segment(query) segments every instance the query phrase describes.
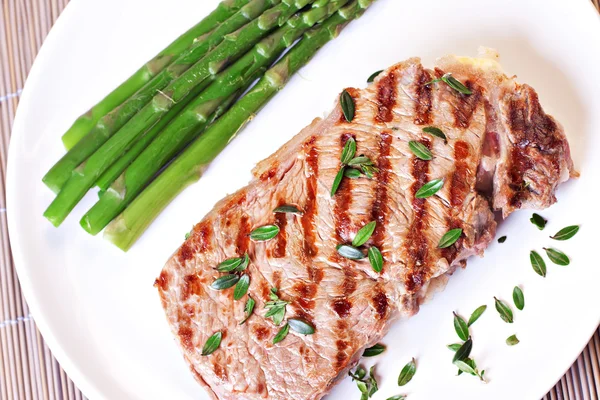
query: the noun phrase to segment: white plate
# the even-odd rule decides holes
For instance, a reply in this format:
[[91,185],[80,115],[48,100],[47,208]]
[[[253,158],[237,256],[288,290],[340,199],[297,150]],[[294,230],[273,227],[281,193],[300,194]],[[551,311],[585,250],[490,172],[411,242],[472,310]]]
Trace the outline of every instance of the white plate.
[[[597,210],[600,142],[600,21],[589,0],[502,1],[463,0],[447,1],[379,0],[361,19],[353,23],[312,61],[214,162],[202,180],[178,197],[127,255],[99,237],[90,237],[78,225],[78,219],[95,199],[91,192],[59,229],[53,228],[41,215],[54,196],[41,182],[42,175],[63,153],[60,136],[80,114],[179,34],[215,7],[216,0],[150,0],[77,0],[68,6],[42,48],[25,87],[13,131],[8,170],[8,212],[11,240],[20,280],[38,326],[63,367],[91,399],[196,399],[209,398],[192,378],[169,331],[153,282],[164,262],[181,243],[185,233],[222,197],[248,182],[252,166],[284,143],[315,117],[329,111],[337,93],[345,86],[362,86],[372,72],[417,54],[427,63],[446,53],[474,55],[479,44],[498,48],[504,68],[537,89],[544,108],[565,125],[582,178],[560,187],[558,204],[542,214],[551,221],[542,233],[529,222],[531,211],[518,212],[500,225],[498,235],[509,235],[505,245],[491,244],[484,259],[470,260],[468,269],[455,274],[445,292],[439,295],[414,318],[397,324],[385,339],[389,351],[376,359],[381,389],[373,399],[384,399],[396,393],[410,393],[410,399],[539,399],[561,377],[585,345],[600,321],[600,270],[598,259],[599,214]],[[458,341],[451,322],[453,309],[467,316],[480,304],[491,306],[474,328],[474,356],[490,381],[486,386],[470,376],[457,376],[445,345]],[[553,243],[573,258],[568,268],[549,264],[547,279],[534,274],[529,263],[528,251]],[[502,322],[493,307],[493,295],[510,301],[513,287],[523,286],[527,305],[511,325]],[[401,389],[395,385],[400,368],[414,355],[418,360],[418,371],[412,383]],[[583,224],[580,233],[569,242],[551,243],[547,236],[570,224]],[[359,398],[355,385],[347,379],[335,388],[330,399]],[[516,332],[522,343],[508,348],[504,340]]]

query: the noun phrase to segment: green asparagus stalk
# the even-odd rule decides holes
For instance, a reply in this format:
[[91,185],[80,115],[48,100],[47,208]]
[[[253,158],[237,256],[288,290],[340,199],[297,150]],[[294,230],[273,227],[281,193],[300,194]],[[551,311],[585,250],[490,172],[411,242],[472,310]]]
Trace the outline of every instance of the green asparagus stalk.
[[[129,165],[147,146],[151,142],[151,138],[146,137],[146,135],[141,139],[145,139],[137,142],[135,146],[126,153],[127,158],[123,157],[108,170],[106,172],[111,172],[113,166],[117,166],[117,168],[122,168],[118,171],[112,171],[114,178],[110,181],[106,178],[108,182],[105,189],[100,188],[97,196],[102,197],[106,191],[111,185]],[[243,91],[240,91],[233,94],[219,105],[213,114],[210,115],[206,124],[207,127],[211,125],[226,112],[239,97]],[[138,151],[136,154],[130,150]],[[120,163],[123,159],[126,163]],[[140,148],[136,148],[139,144]]]
[[285,0],[281,4],[265,12],[258,18],[227,37],[222,43],[160,92],[101,147],[83,163],[78,167],[45,212],[44,216],[55,226],[59,226],[96,181],[141,134],[153,125],[175,105],[181,101],[197,86],[207,87],[214,79],[230,62],[234,61],[244,54],[276,27],[284,23],[296,12],[314,0]]
[[241,99],[209,129],[197,139],[170,165],[114,220],[109,224],[105,231],[105,237],[124,251],[128,250],[160,212],[183,190],[192,183],[197,181],[206,167],[224,148],[236,134],[288,81],[295,72],[309,61],[312,56],[326,43],[335,37],[350,20],[358,17],[374,0],[355,0],[332,16],[321,25],[308,32],[303,39],[288,52],[274,67],[270,69],[254,88]]
[[[188,105],[193,98],[197,97],[198,91],[190,92],[187,99],[176,107],[170,110],[170,112],[164,117],[141,138],[100,177],[95,185],[100,189],[102,195],[110,186],[125,170],[148,146],[161,131],[182,111],[184,107]],[[225,113],[241,93],[237,92],[222,103],[210,117],[207,122],[207,126],[211,125],[216,120]]]
[[168,124],[195,98],[202,92],[201,87],[197,87],[181,102],[174,107],[156,124],[144,133],[142,137],[138,140],[114,163],[100,176],[96,182],[96,186],[100,188],[101,193],[106,190],[118,177],[137,157]]
[[186,145],[205,129],[205,121],[222,99],[248,85],[265,72],[267,67],[273,63],[287,47],[291,46],[305,32],[318,22],[334,13],[350,0],[327,0],[318,8],[311,9],[289,20],[285,25],[256,45],[252,51],[248,53],[225,71],[221,73],[214,83],[199,96],[168,126],[111,186],[94,206],[85,214],[80,223],[85,230],[94,235],[98,233],[130,203],[143,189],[163,166]]
[[65,148],[69,150],[94,127],[98,120],[121,104],[165,68],[192,44],[196,38],[209,32],[226,20],[248,3],[250,0],[225,0],[219,4],[213,12],[178,38],[125,81],[86,113],[80,116],[62,137]]
[[[96,185],[100,190],[98,194],[100,198],[110,186],[137,157],[142,153],[155,137],[174,117],[173,115],[164,125],[162,120],[147,133],[129,150],[98,179]],[[239,97],[243,90],[232,95],[219,105],[213,114],[209,118],[206,124],[207,127],[211,125],[226,112]],[[154,128],[161,125],[156,131],[156,133]],[[175,111],[181,111],[182,107]],[[174,111],[175,109],[170,110]]]
[[[99,212],[105,208],[111,209],[119,204],[119,196],[125,196],[125,181],[127,177],[136,173],[140,170],[148,174],[152,171],[149,181],[186,146],[180,146],[177,151],[169,152],[170,156],[164,156],[164,149],[158,149],[154,142],[144,135],[125,155],[135,164],[122,165],[123,157],[103,174],[101,178],[110,172],[114,177],[110,176],[111,181],[104,188],[100,187],[98,194],[99,200],[83,217],[80,221],[80,225],[89,233],[95,235],[103,229],[109,223],[112,218],[102,224],[105,224],[96,230],[95,226],[99,225],[101,220],[106,218],[107,211]],[[207,113],[211,110],[207,107],[198,107],[199,116],[195,119],[200,118],[203,122],[198,125],[197,132],[193,132],[193,137],[199,135],[221,117],[250,85],[239,90],[225,99],[216,99],[211,105],[219,103],[214,112],[207,117]],[[144,168],[140,166],[141,160],[148,160],[158,163],[148,165]],[[168,124],[167,130],[177,134],[177,129]],[[112,171],[115,166],[123,167],[120,172]],[[138,155],[130,154],[131,150],[138,151]],[[125,173],[131,169],[134,170],[129,175]],[[187,126],[182,126],[186,131],[191,128]],[[173,145],[166,143],[170,150]],[[165,144],[165,141],[161,139],[160,144]],[[182,117],[185,112],[180,114],[178,118]],[[177,122],[178,127],[184,125]],[[141,179],[136,179],[136,182],[141,182]],[[105,197],[111,201],[103,200]],[[98,182],[104,185],[106,182]],[[149,145],[153,146],[148,150]],[[159,156],[163,157],[158,160]]]
[[169,67],[165,68],[127,100],[99,120],[92,130],[83,138],[55,164],[43,178],[43,182],[56,193],[60,190],[71,176],[74,170],[120,129],[138,112],[168,85],[180,76],[224,40],[225,37],[247,24],[250,20],[255,20],[270,7],[275,4],[279,4],[282,0],[252,0],[232,16],[213,30],[200,38],[189,48],[180,55]]

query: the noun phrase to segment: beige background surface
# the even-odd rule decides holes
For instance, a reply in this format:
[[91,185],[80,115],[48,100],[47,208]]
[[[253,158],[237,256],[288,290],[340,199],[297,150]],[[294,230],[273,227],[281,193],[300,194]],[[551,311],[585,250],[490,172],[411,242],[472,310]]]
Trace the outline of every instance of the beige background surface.
[[[30,68],[47,33],[69,0],[0,0],[0,290],[0,399],[85,399],[54,358],[39,332],[20,289],[10,252],[6,218],[5,185],[6,162],[11,129],[20,94]],[[588,345],[568,372],[547,395],[543,400],[598,400],[600,395],[600,330],[598,330]],[[600,11],[600,0],[592,0],[596,6]]]

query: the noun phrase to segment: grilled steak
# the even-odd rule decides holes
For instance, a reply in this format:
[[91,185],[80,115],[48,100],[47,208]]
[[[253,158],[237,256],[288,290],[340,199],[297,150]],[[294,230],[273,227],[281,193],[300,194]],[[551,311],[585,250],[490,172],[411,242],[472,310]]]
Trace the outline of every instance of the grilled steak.
[[[496,226],[493,211],[501,211],[504,216],[519,208],[544,208],[554,203],[557,185],[575,175],[566,138],[560,125],[542,110],[535,90],[504,75],[495,61],[444,57],[432,71],[424,68],[416,57],[386,69],[367,89],[347,89],[357,107],[353,121],[347,122],[338,103],[326,120],[318,119],[255,168],[251,184],[219,202],[167,263],[156,283],[170,325],[195,376],[215,399],[320,399],[358,361],[364,349],[378,342],[395,319],[412,316],[432,293],[444,285],[448,276],[472,254],[481,255],[494,236]],[[214,267],[227,258],[243,256],[247,251],[251,261],[246,273],[252,278],[248,294],[257,302],[254,313],[243,326],[245,299],[234,301],[232,289],[217,291],[209,286],[221,275]],[[368,156],[380,170],[373,178],[343,179],[335,196],[329,194],[340,165],[340,155],[347,139],[355,138],[358,153]],[[292,331],[281,343],[271,343],[280,327],[265,317],[265,305],[274,286],[283,300],[289,301],[286,317],[304,319],[316,328],[315,334],[305,336]],[[358,230],[371,220],[378,223],[367,245],[377,245],[384,257],[383,271],[376,274],[366,259],[355,261],[339,256],[335,244],[351,242]],[[249,232],[268,223],[278,225],[281,233],[267,242],[251,242]],[[443,82],[424,84],[449,72],[473,92],[464,96]],[[444,178],[443,188],[433,196],[421,199],[414,195],[426,182]],[[200,356],[205,341],[218,330],[224,334],[220,348],[208,356]],[[452,228],[462,228],[463,234],[455,244],[442,250],[437,247],[440,238]],[[409,150],[409,141],[419,141],[435,155],[431,161],[420,160]],[[274,208],[284,204],[297,205],[302,215],[273,213]],[[422,131],[423,126],[440,127],[448,142]]]

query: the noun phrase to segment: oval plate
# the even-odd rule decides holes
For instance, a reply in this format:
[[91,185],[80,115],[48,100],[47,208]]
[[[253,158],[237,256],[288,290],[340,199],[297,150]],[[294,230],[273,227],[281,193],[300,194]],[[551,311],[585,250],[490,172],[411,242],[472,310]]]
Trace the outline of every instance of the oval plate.
[[[380,400],[399,393],[409,393],[411,400],[449,398],[474,399],[540,399],[563,374],[583,348],[600,321],[600,274],[595,239],[600,220],[596,208],[600,170],[600,77],[600,22],[589,0],[503,1],[459,0],[454,2],[395,0],[380,0],[359,20],[351,24],[336,41],[330,44],[276,97],[211,166],[201,182],[186,190],[158,219],[127,255],[100,238],[88,236],[78,225],[78,220],[94,201],[95,193],[89,194],[59,230],[52,227],[41,215],[54,196],[40,183],[43,174],[63,153],[60,137],[74,119],[178,35],[213,9],[218,1],[172,0],[167,7],[163,0],[79,0],[69,5],[48,37],[36,61],[24,90],[13,130],[8,169],[8,213],[12,247],[20,280],[37,324],[59,361],[88,397],[95,399],[208,399],[187,368],[167,326],[153,282],[170,254],[181,244],[187,231],[222,197],[247,183],[253,164],[269,155],[317,116],[329,111],[340,90],[348,86],[363,87],[371,73],[417,54],[430,66],[435,58],[448,53],[474,56],[479,44],[498,49],[504,69],[537,89],[545,109],[564,124],[581,178],[560,187],[558,204],[541,214],[550,221],[542,233],[529,222],[531,211],[517,212],[500,225],[498,236],[509,236],[505,244],[492,243],[484,259],[470,260],[468,269],[455,273],[446,289],[412,319],[396,324],[384,341],[389,350],[367,363],[376,362],[381,390],[373,397]],[[467,316],[482,303],[490,307],[473,328],[474,342],[473,354],[489,381],[486,386],[471,376],[457,376],[447,344],[458,341],[452,325],[452,310]],[[571,266],[561,267],[548,263],[548,278],[536,276],[529,263],[529,251],[552,243],[572,257]],[[524,312],[516,312],[514,325],[502,322],[493,307],[493,295],[510,302],[513,286],[522,285],[527,303]],[[395,384],[401,368],[413,355],[418,361],[418,372],[410,384],[400,389]],[[580,233],[569,242],[551,243],[547,236],[570,224],[582,224]],[[330,399],[359,398],[355,385],[348,378],[333,389]],[[508,348],[504,340],[515,332],[522,343]]]

